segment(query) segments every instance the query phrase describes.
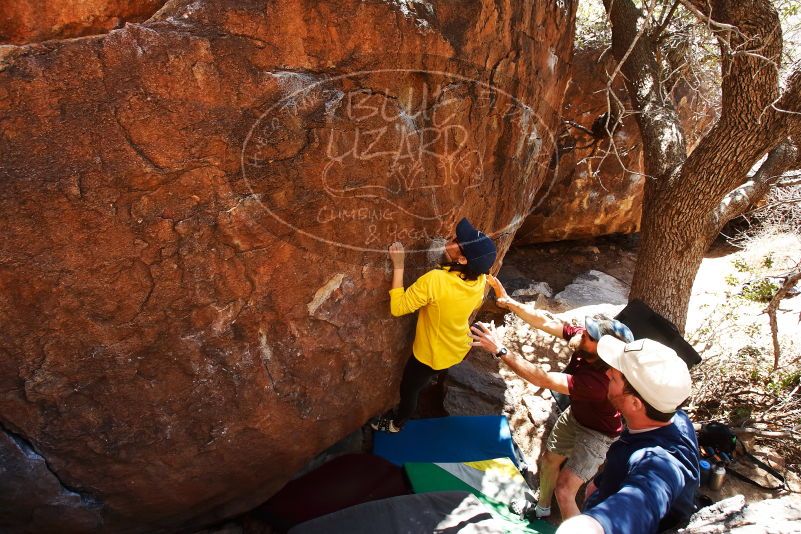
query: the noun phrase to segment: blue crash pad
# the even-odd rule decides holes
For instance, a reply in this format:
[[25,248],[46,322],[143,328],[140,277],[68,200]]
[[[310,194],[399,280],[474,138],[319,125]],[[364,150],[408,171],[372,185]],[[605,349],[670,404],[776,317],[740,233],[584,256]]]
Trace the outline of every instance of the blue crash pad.
[[504,416],[492,415],[488,416],[455,416],[427,419],[416,419],[408,421],[399,433],[374,432],[373,453],[398,466],[411,462],[462,462],[477,461],[508,456],[519,468],[520,463],[511,434],[508,422]]

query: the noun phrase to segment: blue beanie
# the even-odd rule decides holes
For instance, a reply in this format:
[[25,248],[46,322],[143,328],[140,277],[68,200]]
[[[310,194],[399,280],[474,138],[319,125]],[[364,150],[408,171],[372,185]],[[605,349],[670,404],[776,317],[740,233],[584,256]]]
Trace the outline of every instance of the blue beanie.
[[456,239],[460,246],[464,255],[467,259],[467,266],[470,271],[476,274],[488,274],[495,261],[497,252],[495,245],[489,237],[476,229],[466,218],[462,218],[456,228]]

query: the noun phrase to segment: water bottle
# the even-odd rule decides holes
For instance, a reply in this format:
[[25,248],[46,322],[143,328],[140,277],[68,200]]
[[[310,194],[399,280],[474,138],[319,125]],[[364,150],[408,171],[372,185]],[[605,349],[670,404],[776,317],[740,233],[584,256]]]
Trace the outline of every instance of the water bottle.
[[720,490],[724,481],[726,472],[724,465],[718,464],[714,469],[710,477],[709,484],[710,489],[716,491]]
[[700,460],[699,464],[700,470],[700,485],[704,486],[708,485],[711,475],[712,468],[710,463],[706,460]]

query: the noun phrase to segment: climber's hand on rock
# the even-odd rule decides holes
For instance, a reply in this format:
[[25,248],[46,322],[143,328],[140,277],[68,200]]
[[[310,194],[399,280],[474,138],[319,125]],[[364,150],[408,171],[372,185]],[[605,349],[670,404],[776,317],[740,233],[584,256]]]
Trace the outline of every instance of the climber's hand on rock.
[[496,297],[496,305],[502,308],[508,308],[511,301],[512,300],[507,293],[505,289],[498,279],[492,275],[488,275],[487,279],[489,284],[492,288],[495,293]]
[[402,243],[398,241],[391,244],[389,248],[389,255],[392,262],[394,268],[403,268],[405,260],[405,251]]

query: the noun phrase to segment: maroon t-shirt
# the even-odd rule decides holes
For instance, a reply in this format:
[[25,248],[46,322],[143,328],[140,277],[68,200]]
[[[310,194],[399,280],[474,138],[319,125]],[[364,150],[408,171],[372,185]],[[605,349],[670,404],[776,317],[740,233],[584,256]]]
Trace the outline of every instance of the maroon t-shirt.
[[[571,400],[571,411],[576,420],[582,425],[610,436],[616,436],[620,434],[623,428],[621,415],[609,402],[607,395],[609,380],[605,372],[595,369],[586,359],[590,355],[584,351],[578,350],[573,354],[569,363],[563,371],[567,375],[568,389]],[[584,328],[565,324],[563,331],[563,337],[566,341],[583,332]]]

